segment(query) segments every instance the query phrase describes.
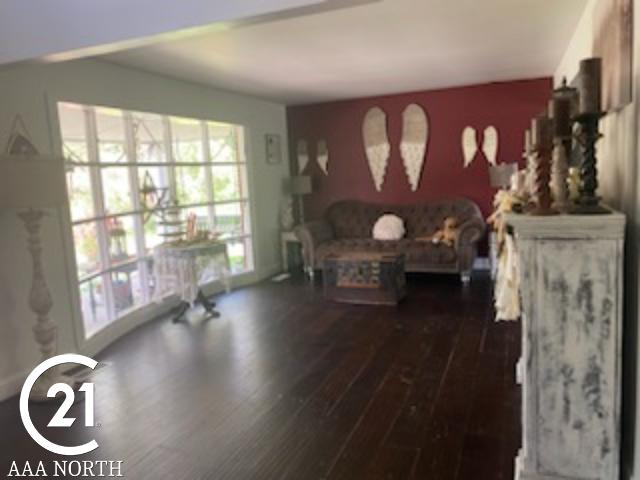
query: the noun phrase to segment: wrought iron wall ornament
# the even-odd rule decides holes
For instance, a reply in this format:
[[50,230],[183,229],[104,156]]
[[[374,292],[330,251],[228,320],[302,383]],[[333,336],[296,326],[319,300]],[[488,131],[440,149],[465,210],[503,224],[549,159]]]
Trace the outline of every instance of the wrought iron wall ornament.
[[19,114],[14,117],[11,128],[9,137],[5,149],[5,153],[9,155],[38,155],[39,153],[33,144],[31,137],[21,116]]

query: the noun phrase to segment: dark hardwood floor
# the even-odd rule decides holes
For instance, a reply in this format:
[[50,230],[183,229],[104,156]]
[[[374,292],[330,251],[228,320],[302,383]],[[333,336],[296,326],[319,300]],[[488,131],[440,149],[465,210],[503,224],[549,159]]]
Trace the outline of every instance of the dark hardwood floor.
[[[454,276],[411,276],[407,299],[397,308],[336,304],[324,300],[320,289],[297,279],[278,284],[270,281],[217,298],[221,318],[173,325],[167,318],[150,322],[120,340],[95,358],[109,364],[91,377],[96,389],[96,428],[82,427],[83,403],[73,405],[69,415],[80,418],[71,429],[45,428],[56,407],[37,405],[31,407],[33,419],[45,436],[62,444],[81,444],[95,437],[101,447],[80,459],[124,460],[123,472],[129,479],[346,479],[511,480],[520,436],[519,405],[520,393],[514,382],[514,366],[519,354],[519,324],[493,323],[490,281],[480,275],[465,289]],[[8,473],[11,461],[63,459],[45,451],[27,436],[19,418],[17,397],[0,404],[0,477]]]

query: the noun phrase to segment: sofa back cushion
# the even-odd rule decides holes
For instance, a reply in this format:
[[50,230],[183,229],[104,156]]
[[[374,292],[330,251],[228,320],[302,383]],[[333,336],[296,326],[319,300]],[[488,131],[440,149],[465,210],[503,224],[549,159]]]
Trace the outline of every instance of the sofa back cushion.
[[336,238],[371,238],[373,226],[380,216],[387,214],[394,214],[403,219],[406,231],[406,238],[414,238],[430,235],[442,227],[445,217],[456,217],[460,224],[473,217],[482,218],[479,208],[473,201],[462,198],[448,199],[405,205],[399,205],[377,204],[351,200],[340,201],[333,204],[328,208],[325,217],[332,227]]

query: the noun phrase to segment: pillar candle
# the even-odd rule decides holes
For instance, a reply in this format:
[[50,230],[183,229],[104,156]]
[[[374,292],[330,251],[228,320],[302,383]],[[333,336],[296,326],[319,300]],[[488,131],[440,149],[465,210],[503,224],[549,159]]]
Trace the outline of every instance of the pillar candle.
[[555,137],[565,138],[571,134],[571,102],[569,98],[558,97],[554,97],[551,103],[550,115],[553,120],[553,133]]
[[601,73],[602,63],[600,58],[589,58],[581,61],[578,80],[579,100],[579,114],[587,114],[600,113],[601,109]]
[[579,104],[578,91],[576,88],[568,86],[567,82],[566,77],[562,78],[561,86],[555,89],[553,93],[553,98],[563,98],[567,99],[570,103],[570,115],[573,119],[578,113]]
[[531,130],[533,149],[543,149],[545,148],[550,149],[552,145],[553,131],[552,122],[550,118],[544,115],[540,115],[532,119]]

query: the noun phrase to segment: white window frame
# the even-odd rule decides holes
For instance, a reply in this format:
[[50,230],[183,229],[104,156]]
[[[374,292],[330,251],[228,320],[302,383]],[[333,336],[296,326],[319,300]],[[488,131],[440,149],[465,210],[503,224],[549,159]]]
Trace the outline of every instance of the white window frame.
[[[78,271],[78,289],[85,284],[101,276],[104,288],[107,322],[98,329],[89,330],[83,314],[85,337],[88,338],[132,311],[146,306],[152,301],[150,288],[152,275],[148,268],[151,257],[146,250],[143,215],[148,212],[141,204],[138,173],[139,167],[165,167],[168,173],[169,189],[173,198],[177,198],[176,167],[198,166],[205,170],[207,202],[180,204],[179,208],[183,210],[200,207],[207,207],[208,221],[213,228],[216,224],[215,207],[222,205],[239,205],[244,234],[225,237],[221,240],[228,244],[244,243],[244,269],[232,274],[239,275],[254,272],[253,220],[251,215],[248,185],[245,137],[245,128],[240,125],[224,124],[235,128],[237,162],[214,162],[211,157],[208,124],[222,122],[190,118],[184,119],[200,123],[203,155],[202,162],[181,162],[176,160],[174,155],[171,130],[171,119],[180,117],[143,112],[135,112],[122,109],[112,109],[121,112],[124,127],[126,162],[100,162],[99,142],[96,118],[96,106],[73,104],[82,108],[84,115],[84,126],[87,155],[87,162],[67,159],[67,165],[72,168],[76,166],[88,168],[94,209],[92,217],[77,219],[71,218],[71,227],[88,223],[96,223],[100,264],[100,270],[81,276]],[[137,162],[133,114],[153,115],[162,118],[163,128],[163,144],[165,151],[165,162]],[[127,167],[132,210],[107,215],[104,202],[102,170],[109,167]],[[136,254],[129,260],[112,264],[105,220],[120,217],[133,217],[136,248]],[[137,264],[142,290],[142,302],[117,314],[111,274],[133,264]],[[215,200],[213,167],[237,167],[239,197],[231,200]],[[59,112],[67,102],[60,102],[57,107]],[[62,146],[66,142],[63,133]],[[79,292],[80,302],[83,295]]]

